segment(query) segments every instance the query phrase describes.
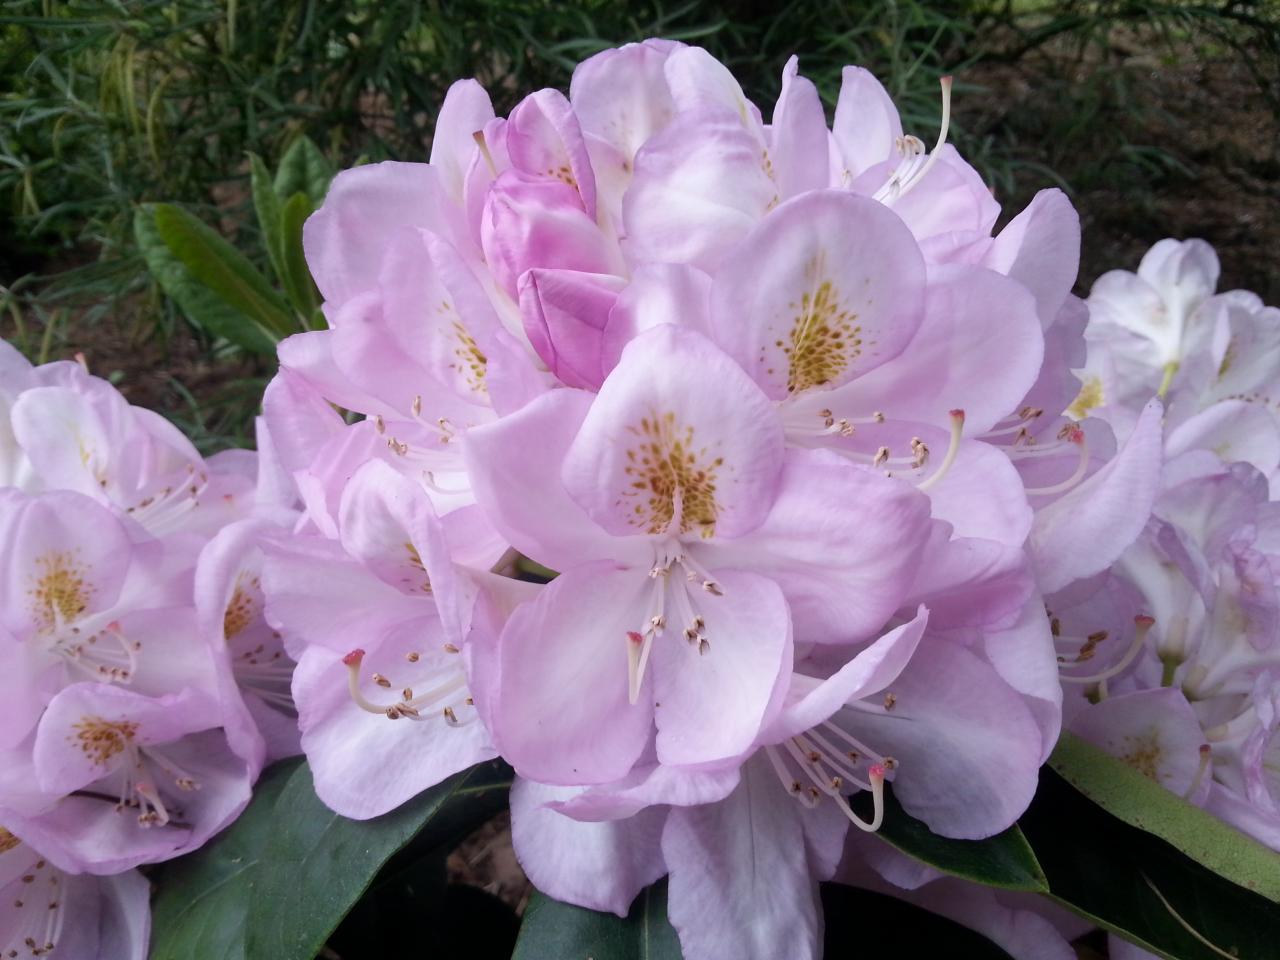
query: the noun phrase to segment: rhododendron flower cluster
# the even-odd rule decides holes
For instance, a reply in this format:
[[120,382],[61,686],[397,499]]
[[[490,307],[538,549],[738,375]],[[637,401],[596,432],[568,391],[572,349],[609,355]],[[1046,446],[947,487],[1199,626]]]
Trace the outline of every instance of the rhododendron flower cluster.
[[[1043,595],[1105,573],[1141,532],[1160,482],[1161,406],[1153,401],[1118,446],[1106,422],[1065,417],[1084,358],[1084,304],[1070,296],[1079,254],[1079,221],[1062,193],[1047,191],[993,235],[999,208],[975,171],[945,142],[951,86],[942,84],[943,134],[932,149],[904,131],[888,95],[866,71],[848,68],[831,129],[814,88],[790,61],[769,123],[723,66],[698,47],[652,41],[602,53],[579,66],[568,95],[540,90],[500,119],[474,81],[456,83],[444,100],[429,163],[381,163],[341,173],[303,235],[330,329],[290,337],[263,405],[269,433],[306,509],[294,536],[263,543],[267,617],[300,665],[293,684],[303,742],[321,798],[346,816],[373,817],[475,761],[501,754],[519,774],[512,800],[515,849],[532,881],[555,898],[624,915],[641,887],[670,874],[670,915],[689,958],[818,956],[822,937],[816,890],[844,859],[848,836],[879,829],[887,781],[906,810],[946,837],[981,838],[1001,832],[1025,810],[1062,723],[1057,654]],[[517,556],[558,574],[543,587],[510,577]],[[865,815],[850,805],[859,791],[871,798]]]
[[72,361],[32,367],[8,344],[0,343],[0,473],[7,485],[0,489],[0,655],[4,718],[0,726],[0,881],[5,887],[0,933],[4,956],[143,958],[147,950],[149,886],[134,868],[191,852],[234,819],[250,799],[251,787],[268,754],[262,734],[286,731],[272,741],[272,757],[297,751],[287,663],[281,658],[279,638],[261,619],[262,599],[257,575],[229,553],[227,535],[238,526],[283,522],[289,505],[258,497],[255,457],[232,452],[205,460],[176,429],[156,414],[129,405],[116,389]]
[[1063,726],[1279,850],[1280,532],[1268,486],[1280,463],[1272,370],[1278,313],[1242,291],[1216,295],[1217,261],[1201,241],[1162,241],[1133,273],[1102,276],[1087,302],[1075,297],[1080,221],[1062,192],[1045,190],[997,231],[1001,206],[948,141],[950,79],[940,87],[941,135],[931,147],[906,131],[887,93],[865,69],[847,67],[830,127],[815,86],[789,60],[767,119],[724,66],[699,47],[650,40],[602,53],[578,65],[568,94],[542,89],[499,118],[474,80],[447,91],[428,162],[385,162],[340,173],[303,235],[328,327],[283,340],[258,429],[259,453],[201,457],[178,432],[72,362],[32,368],[6,347],[0,354],[0,678],[6,721],[0,729],[0,885],[0,945],[87,957],[143,956],[147,889],[134,868],[192,851],[239,814],[265,761],[304,752],[320,799],[346,818],[375,818],[474,763],[502,756],[515,770],[511,834],[525,873],[550,897],[624,916],[643,887],[669,876],[669,916],[688,960],[816,958],[823,952],[819,883],[833,878],[907,898],[983,931],[1017,956],[1072,956],[1052,917],[913,863],[879,840],[887,794],[940,837],[977,840],[1004,832],[1026,810]]

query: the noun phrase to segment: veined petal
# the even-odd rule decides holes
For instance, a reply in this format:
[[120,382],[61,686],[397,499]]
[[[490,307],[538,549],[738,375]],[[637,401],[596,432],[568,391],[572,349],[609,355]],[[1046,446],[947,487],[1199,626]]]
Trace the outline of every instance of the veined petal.
[[1158,488],[1162,456],[1162,407],[1158,400],[1149,401],[1128,441],[1107,465],[1058,500],[1038,511],[1027,544],[1042,592],[1053,593],[1072,582],[1107,569],[1134,540],[1147,522]]
[[[791,673],[792,636],[786,601],[776,583],[756,574],[718,568],[715,573],[722,596],[706,595],[691,601],[691,606],[705,622],[702,642],[688,642],[679,632],[680,624],[669,620],[667,632],[653,639],[654,715],[658,730],[656,743],[658,760],[663,764],[695,766],[722,763],[746,753],[780,708]],[[680,585],[670,585],[667,590],[686,589]]]
[[569,100],[557,90],[548,88],[529,95],[512,110],[505,127],[507,151],[513,167],[528,175],[544,176],[559,180],[574,188],[578,193],[587,216],[596,219],[596,184],[581,127]]
[[913,619],[889,631],[859,652],[833,675],[825,680],[818,681],[798,674],[791,683],[794,698],[761,736],[764,743],[780,743],[806,731],[824,721],[848,701],[868,696],[884,689],[896,679],[914,653],[928,623],[928,611],[922,604]]
[[754,531],[730,541],[715,541],[697,546],[699,560],[712,569],[731,568],[755,571],[778,583],[789,604],[796,637],[807,642],[853,642],[872,636],[902,603],[929,532],[929,499],[909,485],[844,460],[827,451],[787,450],[777,495],[766,518]]
[[[880,410],[889,418],[948,425],[949,411],[959,408],[965,412],[965,434],[973,437],[986,431],[1017,406],[1035,382],[1043,360],[1044,343],[1032,296],[1020,284],[986,269],[964,265],[953,265],[931,268],[922,319],[911,340],[894,359],[857,380],[832,398],[833,405]],[[1002,362],[993,366],[991,348],[997,343]]]
[[717,342],[733,356],[772,399],[781,399],[814,389],[837,387],[865,374],[901,353],[920,325],[925,269],[914,238],[895,214],[876,201],[841,191],[813,191],[784,204],[759,223],[715,272],[712,294],[712,324]]
[[768,400],[731,359],[700,334],[674,325],[660,325],[633,340],[600,390],[566,456],[562,474],[569,493],[596,522],[617,537],[636,534],[727,538],[741,535],[758,525],[774,499],[783,445],[782,425]]
[[786,794],[762,756],[745,766],[741,784],[728,798],[718,803],[670,810],[661,845],[670,875],[668,916],[678,932],[684,954],[704,960],[816,960],[822,955],[817,881],[811,869],[800,819],[807,813]]
[[654,136],[637,152],[632,183],[623,199],[624,250],[631,263],[656,262],[690,263],[709,272],[764,215],[779,198],[776,185],[764,164],[767,158],[763,143],[743,126],[740,117],[719,107],[679,113],[666,128]]
[[667,873],[659,842],[667,814],[663,808],[650,807],[627,819],[584,823],[556,811],[551,804],[573,796],[579,788],[546,786],[517,776],[511,790],[512,844],[525,873],[540,891],[558,900],[625,917],[637,893]]
[[[519,551],[554,570],[566,570],[584,561],[616,556],[623,542],[607,533],[571,498],[560,478],[563,461],[592,403],[592,395],[578,390],[560,389],[543,394],[519,410],[495,422],[468,431],[464,440],[464,458],[477,500],[500,533]],[[632,552],[641,564],[651,558],[652,550],[638,539]]]
[[845,66],[842,71],[842,82],[833,120],[832,133],[838,148],[843,166],[842,175],[846,181],[840,186],[846,186],[867,170],[890,159],[903,132],[897,109],[887,92],[871,72],[861,67]]
[[584,131],[608,143],[630,162],[642,145],[669,123],[676,110],[663,69],[669,55],[684,45],[666,40],[651,39],[603,51],[575,66],[570,86],[570,101]]
[[455,203],[462,204],[466,174],[478,151],[473,134],[484,129],[485,125],[494,118],[494,111],[488,94],[474,78],[455,81],[448,90],[436,119],[432,140],[430,164],[437,172],[441,187]]
[[1022,697],[1002,681],[993,668],[963,647],[943,639],[928,638],[891,686],[893,709],[854,711],[840,721],[864,741],[896,758],[894,793],[909,813],[925,822],[932,831],[952,838],[974,839],[990,836],[1010,826],[1029,804],[1036,787],[1041,753],[1041,733]]
[[634,704],[628,701],[628,643],[646,619],[649,579],[642,570],[622,569],[606,561],[566,570],[531,601],[514,610],[499,640],[499,688],[493,708],[494,735],[502,753],[521,774],[551,784],[592,784],[617,780],[630,770],[651,738],[654,712],[651,674],[647,674]]

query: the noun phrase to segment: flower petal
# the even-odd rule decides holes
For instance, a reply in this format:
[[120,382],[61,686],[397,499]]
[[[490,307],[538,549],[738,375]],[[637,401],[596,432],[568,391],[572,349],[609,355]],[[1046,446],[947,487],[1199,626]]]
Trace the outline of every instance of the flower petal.
[[823,190],[797,197],[772,211],[733,251],[713,277],[712,322],[716,341],[743,366],[772,399],[781,399],[813,389],[834,387],[851,381],[898,355],[911,340],[920,321],[924,280],[923,263],[914,239],[896,215],[876,201],[844,192]]
[[619,569],[607,560],[569,570],[550,583],[535,600],[514,610],[499,640],[499,689],[493,706],[494,734],[503,754],[521,774],[550,784],[594,784],[619,779],[631,769],[650,739],[653,722],[653,694],[649,673],[634,705],[628,698],[628,633],[643,625],[650,582],[643,571]]
[[601,388],[565,458],[562,476],[569,493],[599,525],[617,536],[641,534],[734,537],[758,525],[774,498],[783,444],[782,426],[768,400],[731,360],[702,335],[678,326],[664,323],[635,338]]
[[662,849],[670,873],[668,915],[679,935],[684,955],[705,960],[819,960],[822,950],[817,881],[811,872],[801,820],[805,812],[785,792],[762,757],[745,766],[742,784],[727,798],[719,803],[671,810],[662,839]]
[[1112,461],[1074,489],[1038,511],[1027,543],[1041,591],[1052,594],[1075,580],[1086,578],[1110,566],[1138,536],[1148,519],[1158,489],[1162,455],[1162,407],[1158,400],[1148,402],[1131,436]]
[[[704,619],[708,649],[687,641],[678,631],[682,625],[670,620],[667,631],[653,640],[654,715],[658,730],[656,744],[659,763],[675,765],[709,765],[743,755],[780,708],[792,662],[792,637],[787,605],[776,583],[753,573],[719,569],[714,571],[723,596],[706,594],[690,600],[692,609]],[[666,589],[682,590],[686,587],[674,583]]]
[[511,790],[511,827],[513,848],[527,876],[542,893],[561,901],[625,917],[637,893],[667,873],[659,842],[667,812],[661,808],[649,808],[628,819],[593,822],[576,821],[547,805],[574,795],[578,788],[546,786],[517,776]]
[[777,582],[789,602],[796,638],[803,642],[853,642],[874,635],[903,601],[929,532],[928,498],[909,485],[843,460],[828,451],[787,450],[776,499],[760,527],[739,538],[697,545],[697,557],[711,569],[734,568],[755,571]]

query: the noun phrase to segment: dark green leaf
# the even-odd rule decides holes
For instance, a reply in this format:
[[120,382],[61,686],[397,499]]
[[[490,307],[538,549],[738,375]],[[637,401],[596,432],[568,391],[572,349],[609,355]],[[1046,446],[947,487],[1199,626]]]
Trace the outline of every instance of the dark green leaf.
[[[1127,824],[1099,806],[1047,767],[1032,805],[1020,822],[1048,878],[1051,897],[1070,909],[1158,955],[1175,960],[1220,960],[1223,952],[1240,960],[1270,960],[1280,940],[1280,910],[1265,898],[1232,883],[1198,863],[1158,837]],[[1280,870],[1279,855],[1274,868]]]
[[667,886],[665,879],[642,892],[636,899],[627,918],[577,907],[534,893],[527,907],[512,960],[680,960],[681,954],[677,937],[666,916]]
[[274,354],[276,337],[253,318],[225,301],[197,279],[185,265],[170,250],[157,227],[154,207],[143,206],[136,209],[134,221],[135,236],[150,272],[164,291],[194,324],[216,337],[220,337],[247,350],[264,354]]
[[314,207],[318,207],[324,199],[335,172],[327,159],[311,139],[302,134],[293,142],[283,156],[277,171],[274,185],[276,194],[282,204],[298,192],[302,192],[309,197]]
[[157,891],[153,906],[151,960],[187,960],[195,955],[205,960],[244,960],[244,927],[255,886],[255,867],[275,823],[272,814],[276,799],[301,763],[296,760],[276,764],[264,773],[255,788],[254,800],[239,819],[229,828],[196,853],[164,865],[155,876]]
[[[920,821],[910,816],[886,787],[884,823],[877,835],[899,850],[946,873],[989,886],[1012,890],[1042,892],[1047,889],[1046,881],[1030,845],[1016,825],[993,837],[978,841],[949,839],[933,833]],[[865,819],[872,818],[871,794],[864,792],[852,797],[852,806]]]
[[154,207],[155,226],[168,249],[186,267],[190,274],[230,305],[255,321],[263,328],[281,336],[294,332],[295,324],[288,307],[268,282],[245,257],[215,231],[187,212],[173,205],[159,204]]
[[320,303],[320,297],[306,262],[302,242],[303,225],[314,209],[310,198],[300,191],[293,194],[280,210],[280,250],[281,260],[280,275],[287,294],[294,307],[307,321],[309,327],[312,315]]
[[[966,960],[1010,960],[1009,954],[987,938],[945,917],[889,895],[827,882],[821,889],[824,918],[824,956],[830,960],[856,960],[865,954],[878,952],[906,957],[959,958]],[[884,943],[887,948],[881,951],[867,950],[868,945]],[[877,932],[882,932],[883,940],[878,939]],[[896,950],[889,945],[897,942]]]
[[274,828],[262,853],[255,896],[249,910],[245,940],[247,960],[312,960],[339,922],[366,891],[383,865],[412,840],[415,847],[430,848],[457,841],[504,807],[511,778],[510,769],[497,761],[478,765],[421,794],[390,813],[369,821],[351,821],[332,812],[315,796],[309,768],[297,769],[274,806]]
[[276,277],[283,282],[284,272],[281,232],[281,203],[274,190],[271,176],[261,158],[255,154],[250,154],[251,172],[251,189],[253,201],[263,240]]
[[1124,822],[1161,837],[1206,868],[1273,901],[1280,902],[1280,855],[1160,786],[1130,766],[1070,733],[1064,733],[1048,763],[1078,790]]

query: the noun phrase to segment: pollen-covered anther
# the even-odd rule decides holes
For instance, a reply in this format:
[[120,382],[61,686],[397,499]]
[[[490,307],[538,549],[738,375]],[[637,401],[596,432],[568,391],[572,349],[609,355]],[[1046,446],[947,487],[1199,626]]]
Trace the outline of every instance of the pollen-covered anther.
[[878,467],[882,465],[890,459],[890,449],[886,446],[880,446],[873,458],[872,465]]
[[379,414],[373,417],[374,427],[377,434],[382,435],[385,433],[386,426],[383,416]]
[[390,680],[380,674],[375,672],[371,678],[374,683],[386,690],[392,686]]
[[451,726],[458,726],[459,724],[456,714],[452,707],[446,705],[442,710],[442,715],[446,722]]
[[411,651],[405,654],[405,659],[411,663],[416,663],[420,658],[420,654],[416,651]]
[[1060,672],[1060,681],[1068,683],[1082,683],[1087,684],[1102,683],[1124,671],[1137,657],[1145,646],[1146,639],[1155,622],[1153,618],[1147,615],[1139,615],[1134,618],[1135,628],[1133,637],[1128,648],[1122,658],[1110,667],[1092,675],[1084,676],[1074,676]]
[[890,692],[885,694],[883,702],[886,711],[892,711],[896,705],[897,699],[896,695]]
[[456,644],[446,642],[442,647],[445,653],[456,654],[460,652],[460,648],[455,645]]

